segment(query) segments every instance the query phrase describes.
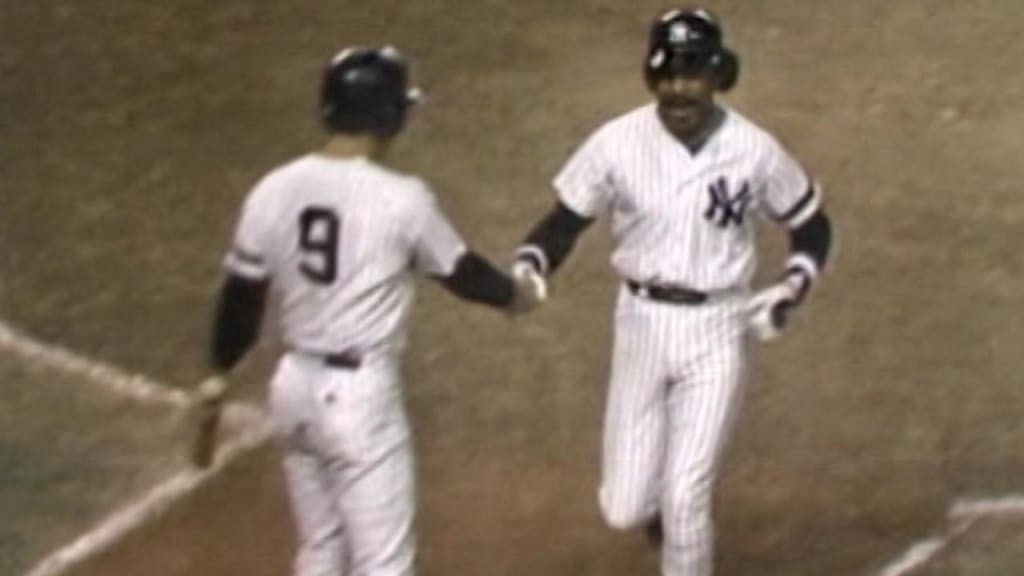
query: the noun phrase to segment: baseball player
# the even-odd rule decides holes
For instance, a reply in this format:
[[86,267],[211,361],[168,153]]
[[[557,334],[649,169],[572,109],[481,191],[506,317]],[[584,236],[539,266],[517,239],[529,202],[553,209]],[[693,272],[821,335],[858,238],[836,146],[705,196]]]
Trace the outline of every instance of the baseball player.
[[[329,62],[322,79],[320,114],[329,137],[324,147],[273,170],[256,185],[245,202],[229,254],[213,327],[212,364],[216,374],[226,374],[257,339],[269,287],[280,293],[280,326],[286,349],[271,380],[269,415],[283,446],[285,471],[299,538],[294,572],[298,576],[402,576],[414,574],[414,480],[409,428],[400,390],[400,361],[413,294],[413,270],[431,276],[461,298],[513,312],[522,311],[529,302],[525,291],[468,248],[438,207],[431,189],[420,179],[395,172],[380,163],[391,141],[401,130],[419,91],[410,87],[407,61],[393,47],[344,49]],[[207,395],[224,395],[223,377],[214,377],[219,386],[202,387]]]
[[[718,460],[740,401],[747,358],[747,329],[764,339],[776,337],[794,308],[804,301],[826,263],[831,234],[818,186],[776,139],[735,110],[715,100],[715,93],[729,90],[738,81],[738,56],[724,45],[721,23],[705,9],[671,10],[652,22],[644,68],[646,83],[655,101],[606,122],[579,147],[553,180],[559,197],[554,208],[535,225],[517,251],[514,273],[544,288],[546,278],[560,267],[580,234],[602,213],[610,213],[614,246],[611,263],[622,280],[614,318],[614,347],[606,409],[599,502],[605,521],[615,529],[646,527],[661,545],[662,573],[667,576],[708,576],[712,571],[712,533],[711,498]],[[755,216],[764,217],[788,229],[791,251],[779,281],[752,295],[750,285],[755,269]]]

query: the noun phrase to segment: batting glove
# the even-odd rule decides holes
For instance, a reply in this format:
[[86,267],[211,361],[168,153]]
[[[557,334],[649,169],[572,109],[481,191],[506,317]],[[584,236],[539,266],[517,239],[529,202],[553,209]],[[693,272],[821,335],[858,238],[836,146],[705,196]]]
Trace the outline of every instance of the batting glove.
[[547,300],[548,294],[547,282],[545,278],[537,268],[530,262],[524,259],[517,259],[514,263],[512,269],[512,275],[518,284],[525,286],[532,291],[532,296],[538,303],[542,303]]
[[787,276],[787,278],[756,293],[748,304],[747,311],[748,325],[756,337],[761,341],[770,341],[777,338],[787,323],[789,314],[799,303],[805,290],[802,278],[795,276]]

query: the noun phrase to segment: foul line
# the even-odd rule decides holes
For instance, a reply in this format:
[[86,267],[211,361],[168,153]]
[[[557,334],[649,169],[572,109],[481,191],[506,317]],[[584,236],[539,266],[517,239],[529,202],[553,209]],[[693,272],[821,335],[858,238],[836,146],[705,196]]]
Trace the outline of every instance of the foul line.
[[[155,486],[139,498],[117,509],[84,534],[48,555],[24,576],[58,576],[109,549],[127,535],[166,513],[178,502],[213,479],[233,461],[263,445],[271,436],[271,427],[259,408],[242,402],[232,402],[225,405],[223,433],[238,431],[218,447],[214,464],[206,470],[189,469],[179,472]],[[82,378],[111,392],[129,397],[138,401],[183,410],[189,406],[189,394],[138,374],[131,374],[115,366],[88,358],[63,347],[42,342],[23,333],[5,322],[0,321],[0,350],[11,352],[30,364],[56,370]]]
[[960,537],[967,533],[978,521],[986,517],[1015,515],[1024,514],[1024,495],[1013,494],[1002,497],[990,498],[958,499],[949,509],[946,514],[947,528],[943,534],[918,541],[910,546],[906,551],[878,572],[878,576],[906,576],[928,564]]
[[0,321],[0,348],[13,353],[35,365],[53,369],[85,378],[90,382],[140,401],[161,404],[167,404],[183,409],[188,403],[188,396],[185,392],[153,381],[139,374],[130,374],[114,366],[87,358],[62,347],[41,342],[19,331],[8,324]]
[[1018,494],[1014,494],[997,498],[963,499],[957,501],[951,509],[950,515],[955,518],[976,518],[990,516],[999,516],[1024,514],[1024,495]]
[[[271,436],[270,427],[259,409],[243,403],[230,403],[225,408],[225,424],[236,424],[241,430],[240,434],[219,446],[216,463],[207,470],[188,470],[178,473],[151,489],[148,493],[111,514],[91,530],[49,555],[23,576],[60,576],[72,568],[110,548],[128,534],[166,513],[173,505],[208,482],[239,457],[262,446]],[[63,347],[44,343],[26,335],[0,320],[0,348],[16,354],[33,364],[66,372],[86,379],[109,390],[140,401],[186,408],[189,401],[186,393],[137,374],[130,374],[114,366],[79,355]],[[971,528],[980,519],[991,516],[1024,514],[1024,495],[1009,495],[1004,497],[956,500],[947,513],[948,528],[943,534],[915,542],[901,555],[878,572],[878,576],[905,576],[924,566]]]
[[[215,464],[206,470],[191,469],[179,473],[159,484],[142,497],[111,514],[94,528],[51,554],[23,576],[58,576],[109,549],[131,532],[162,516],[178,502],[211,480],[231,462],[243,455],[263,445],[270,435],[270,427],[262,420],[220,447]],[[251,407],[237,405],[225,412],[226,419],[234,412],[234,417],[251,418]]]

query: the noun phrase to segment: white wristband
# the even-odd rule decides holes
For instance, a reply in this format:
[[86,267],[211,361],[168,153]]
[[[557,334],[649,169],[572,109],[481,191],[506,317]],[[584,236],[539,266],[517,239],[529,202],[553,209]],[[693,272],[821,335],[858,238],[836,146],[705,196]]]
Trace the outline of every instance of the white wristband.
[[791,255],[786,262],[786,267],[783,281],[788,283],[797,290],[796,291],[798,301],[803,299],[810,290],[817,278],[818,274],[818,267],[814,260],[808,255],[801,253],[797,253]]
[[515,258],[518,260],[524,260],[536,263],[539,267],[538,271],[541,275],[546,276],[549,269],[549,263],[546,255],[543,249],[536,245],[532,244],[527,244],[519,247],[515,252]]

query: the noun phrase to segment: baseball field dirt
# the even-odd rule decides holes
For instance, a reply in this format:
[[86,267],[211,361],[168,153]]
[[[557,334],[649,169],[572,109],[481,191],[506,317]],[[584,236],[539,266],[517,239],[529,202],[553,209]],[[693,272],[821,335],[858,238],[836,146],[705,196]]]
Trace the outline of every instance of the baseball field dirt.
[[[641,72],[646,26],[666,2],[454,0],[266,3],[188,0],[90,3],[0,1],[0,316],[37,337],[187,389],[202,378],[211,300],[240,200],[264,171],[322,142],[313,113],[320,68],[337,49],[350,44],[396,44],[412,57],[428,99],[394,149],[395,164],[432,182],[445,209],[472,243],[501,262],[552,200],[549,180],[577,143],[602,121],[646,100]],[[743,62],[739,85],[727,100],[774,132],[822,181],[838,239],[834,267],[784,339],[757,349],[754,374],[717,493],[717,576],[822,576],[872,574],[917,539],[942,526],[944,510],[955,498],[1024,492],[1024,322],[1024,262],[1017,247],[1023,218],[1024,143],[1023,4],[1005,1],[778,0],[760,3],[722,0],[707,4],[719,13]],[[601,523],[596,504],[599,435],[608,363],[610,312],[616,281],[607,264],[608,235],[603,224],[588,233],[554,282],[551,305],[518,322],[463,304],[426,280],[418,297],[405,378],[419,461],[421,573],[542,576],[656,574],[658,562],[639,535],[611,533]],[[273,446],[236,464],[164,518],[73,575],[264,576],[287,574],[294,539]],[[261,398],[269,359],[263,358],[240,376],[243,397]],[[775,275],[784,240],[768,228],[763,273]]]
[[1024,540],[1021,535],[1024,527],[1024,517],[1018,513],[997,518],[989,518],[974,524],[969,530],[929,564],[914,572],[912,576],[972,576],[976,575],[997,576],[1011,576],[1020,572],[1020,568],[1024,560]]

